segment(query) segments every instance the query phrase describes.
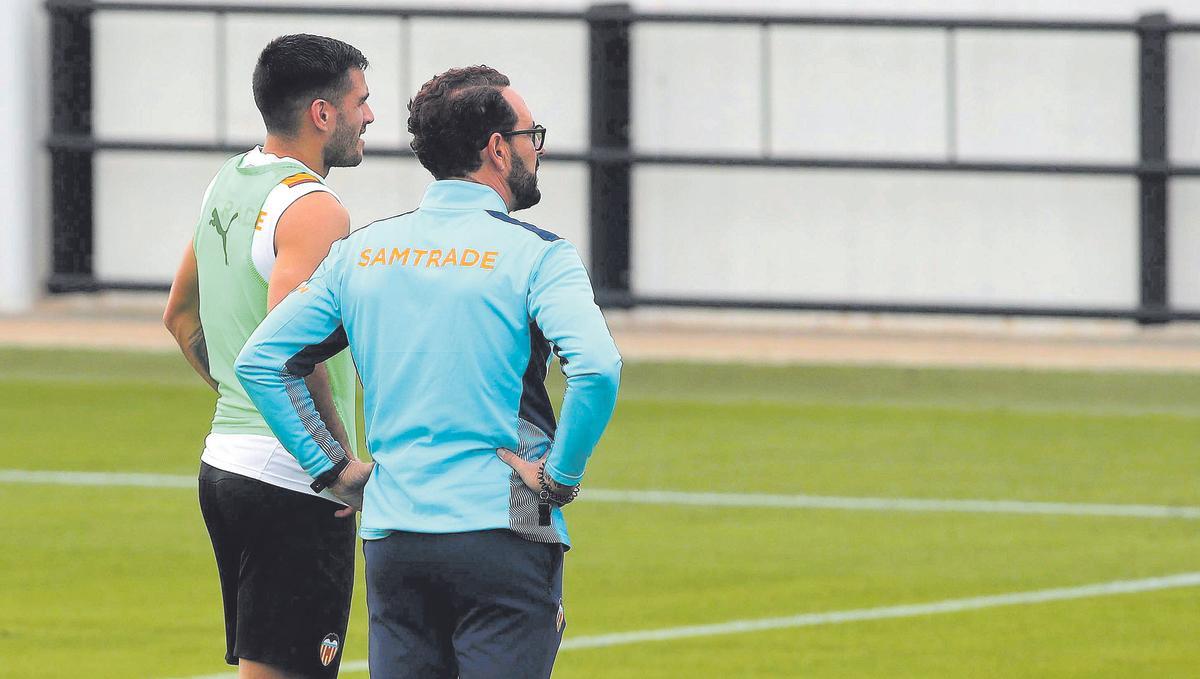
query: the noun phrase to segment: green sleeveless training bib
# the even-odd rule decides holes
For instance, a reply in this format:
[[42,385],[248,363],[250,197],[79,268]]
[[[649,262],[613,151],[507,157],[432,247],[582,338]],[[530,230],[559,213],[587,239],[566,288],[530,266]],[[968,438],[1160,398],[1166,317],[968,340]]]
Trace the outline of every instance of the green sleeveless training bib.
[[[201,319],[208,353],[210,372],[220,387],[211,428],[214,433],[273,435],[235,376],[234,363],[243,346],[266,315],[268,285],[254,265],[251,252],[252,243],[263,205],[271,191],[281,183],[294,184],[321,180],[302,164],[287,160],[254,167],[240,167],[244,153],[228,160],[217,173],[196,227],[193,243],[198,265]],[[356,372],[348,349],[327,361],[334,402],[353,447],[357,447],[355,408]]]

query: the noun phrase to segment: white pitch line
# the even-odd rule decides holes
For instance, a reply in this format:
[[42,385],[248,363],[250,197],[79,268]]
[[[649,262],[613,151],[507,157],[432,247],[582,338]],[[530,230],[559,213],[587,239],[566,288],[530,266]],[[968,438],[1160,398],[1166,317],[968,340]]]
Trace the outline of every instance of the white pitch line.
[[198,488],[198,482],[195,476],[141,473],[85,472],[58,471],[5,470],[0,470],[0,483],[14,483],[75,486],[126,486],[156,488]]
[[[643,491],[600,489],[584,489],[581,498],[593,502],[713,507],[822,509],[869,511],[933,512],[1129,517],[1200,520],[1200,507],[1132,504],[1102,504],[989,500],[850,497],[806,495],[707,493],[649,490]],[[126,486],[156,488],[197,488],[196,477],[180,475],[125,473],[10,470],[0,470],[0,483],[44,484],[78,486]]]
[[1200,586],[1200,571],[1138,580],[1115,581],[1081,586],[946,600],[927,603],[807,614],[785,617],[733,621],[716,624],[617,633],[576,638],[563,641],[562,649],[599,648],[626,644],[742,633],[863,621],[913,617],[1009,606],[1148,592],[1167,589]]
[[[1200,571],[1136,580],[1115,581],[1079,586],[954,599],[925,603],[805,614],[783,617],[730,621],[714,624],[634,631],[570,638],[563,641],[560,647],[562,651],[608,647],[631,644],[663,641],[855,622],[925,616],[1001,607],[1140,593],[1170,589],[1200,586]],[[341,667],[344,674],[368,671],[367,660],[344,662]],[[188,679],[228,679],[237,675],[228,673],[192,677]]]
[[1028,514],[1200,519],[1200,507],[1127,504],[1102,504],[985,500],[846,497],[830,496],[679,492],[673,491],[634,491],[587,489],[580,496],[592,501],[720,507],[795,508],[926,512],[1005,513]]

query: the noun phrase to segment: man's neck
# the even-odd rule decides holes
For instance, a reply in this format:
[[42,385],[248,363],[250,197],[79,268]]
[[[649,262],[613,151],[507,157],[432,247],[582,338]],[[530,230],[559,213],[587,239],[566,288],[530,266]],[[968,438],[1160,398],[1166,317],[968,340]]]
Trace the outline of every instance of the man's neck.
[[325,179],[330,169],[325,165],[322,149],[312,144],[307,144],[299,139],[292,139],[268,134],[263,147],[263,152],[280,157],[289,157],[299,161]]
[[507,211],[511,211],[512,201],[512,196],[511,191],[506,182],[502,178],[490,173],[474,173],[464,177],[454,177],[450,178],[479,184],[487,186],[493,189],[501,198],[505,203]]

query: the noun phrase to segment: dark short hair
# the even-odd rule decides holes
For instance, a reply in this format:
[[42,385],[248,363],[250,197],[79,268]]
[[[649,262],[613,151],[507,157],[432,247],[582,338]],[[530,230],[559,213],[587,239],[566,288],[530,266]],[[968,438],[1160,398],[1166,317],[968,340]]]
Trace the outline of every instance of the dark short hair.
[[299,113],[310,105],[313,100],[321,98],[335,103],[349,86],[349,73],[351,69],[367,69],[368,61],[358,49],[344,42],[329,37],[307,34],[283,35],[271,41],[260,54],[253,75],[253,92],[256,105],[261,113],[268,132],[288,135],[297,132]]
[[410,146],[423,166],[437,179],[465,176],[481,167],[480,153],[493,133],[511,131],[516,124],[517,116],[511,105],[503,98],[502,89],[510,84],[508,77],[496,70],[484,65],[452,69],[434,77],[423,85],[409,103],[408,130],[413,136]]

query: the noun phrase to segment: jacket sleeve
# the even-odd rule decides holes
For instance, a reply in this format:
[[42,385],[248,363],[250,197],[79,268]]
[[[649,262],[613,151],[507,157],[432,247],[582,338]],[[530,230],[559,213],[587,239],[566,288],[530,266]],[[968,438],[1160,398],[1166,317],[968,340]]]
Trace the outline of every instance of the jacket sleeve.
[[612,416],[615,407],[622,363],[620,356],[601,312],[595,303],[593,289],[577,250],[567,240],[558,240],[551,243],[531,274],[528,302],[529,313],[559,356],[566,379],[566,389],[556,436],[548,457],[546,471],[559,484],[574,485],[581,481],[587,461]]
[[304,470],[317,481],[312,485],[315,491],[331,484],[348,462],[347,454],[330,432],[318,412],[304,380],[318,365],[348,346],[347,337],[341,320],[334,271],[339,243],[334,248],[308,281],[303,282],[269,313],[244,346],[235,364],[237,377],[268,425],[285,448],[297,459]]

